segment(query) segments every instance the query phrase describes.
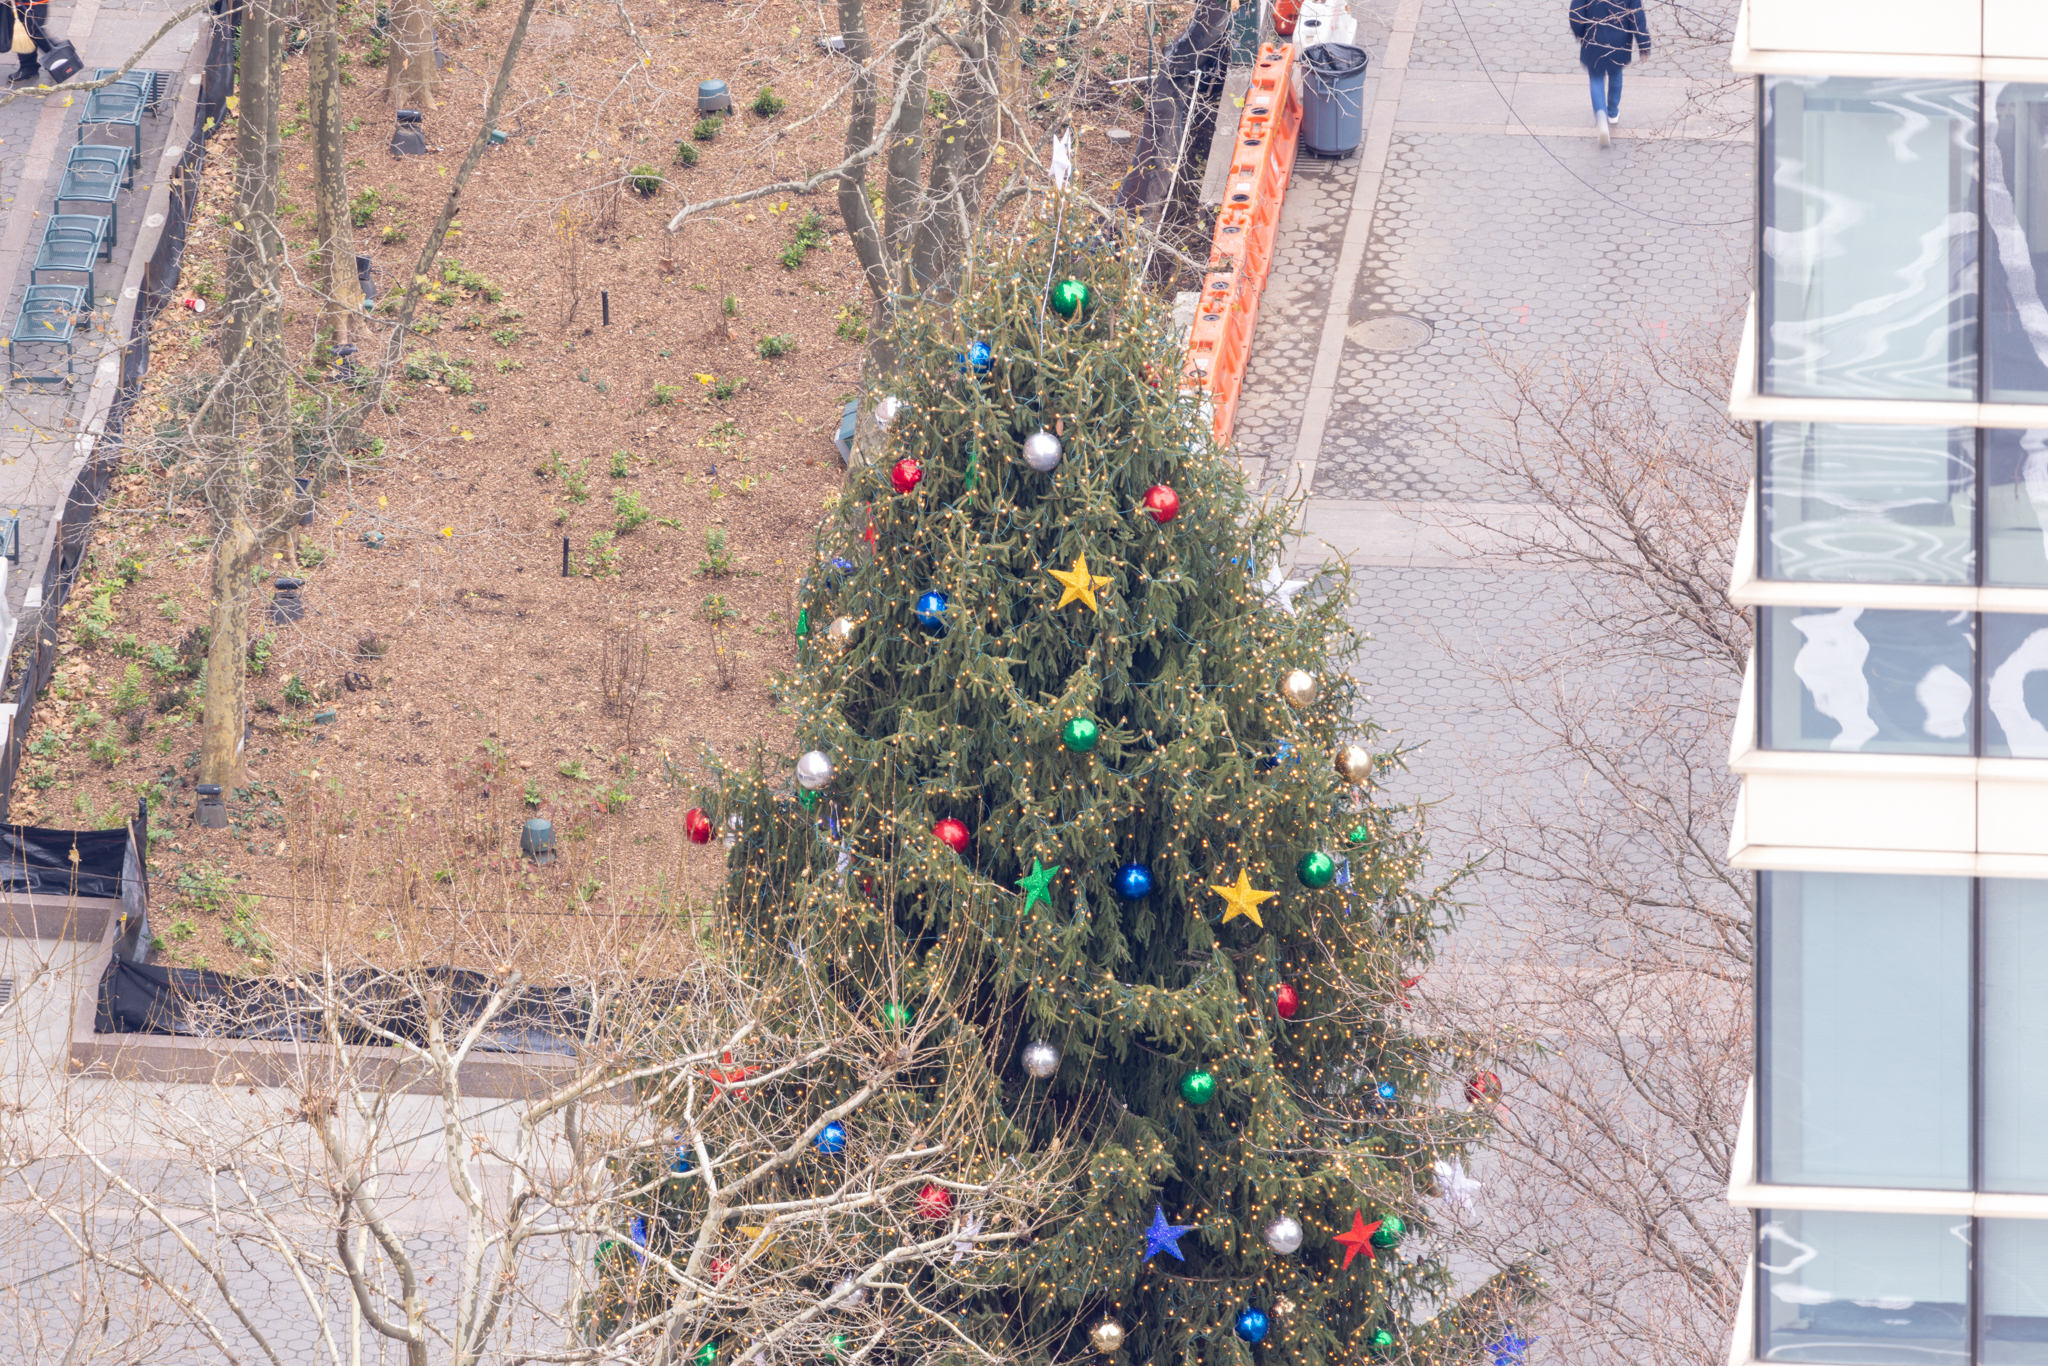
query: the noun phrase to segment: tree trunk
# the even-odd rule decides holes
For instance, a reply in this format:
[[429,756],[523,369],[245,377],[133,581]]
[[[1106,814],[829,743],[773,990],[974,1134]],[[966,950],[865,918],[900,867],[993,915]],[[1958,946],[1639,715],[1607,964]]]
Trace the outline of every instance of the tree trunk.
[[973,0],[966,43],[960,44],[958,72],[932,157],[927,208],[916,224],[912,271],[922,289],[934,290],[940,298],[950,298],[961,282],[959,278],[979,223],[982,180],[992,159],[1002,82],[1001,72],[1011,33],[1017,0]]
[[387,93],[395,108],[425,110],[432,108],[436,82],[434,11],[429,0],[392,0],[389,9],[390,19],[387,31],[390,41],[387,62]]
[[296,509],[290,494],[294,467],[281,326],[279,284],[284,245],[276,220],[279,96],[288,22],[260,2],[246,12],[241,25],[236,104],[236,209],[227,262],[227,312],[221,344],[223,371],[209,422],[224,456],[214,462],[205,490],[217,526],[213,568],[213,597],[200,768],[201,780],[230,787],[246,785],[242,753],[249,577],[265,540],[287,526]]
[[237,516],[217,537],[213,562],[209,652],[206,664],[206,688],[199,781],[219,784],[226,790],[247,785],[243,739],[246,721],[245,684],[251,571],[262,550],[247,519]]
[[318,0],[311,18],[315,31],[309,50],[309,110],[312,127],[319,287],[323,297],[321,322],[316,343],[316,359],[325,360],[333,347],[349,344],[362,295],[355,264],[345,168],[343,118],[339,93],[340,45],[336,0]]
[[[923,128],[929,97],[927,64],[919,61],[906,87],[907,94],[898,118],[890,125],[884,191],[884,234],[891,260],[891,289],[905,296],[914,296],[925,284],[911,274],[909,248],[917,223],[932,209],[924,194],[923,170],[926,149]],[[933,0],[901,0],[899,34],[922,33],[931,22]],[[912,50],[902,50],[899,62],[912,59]]]

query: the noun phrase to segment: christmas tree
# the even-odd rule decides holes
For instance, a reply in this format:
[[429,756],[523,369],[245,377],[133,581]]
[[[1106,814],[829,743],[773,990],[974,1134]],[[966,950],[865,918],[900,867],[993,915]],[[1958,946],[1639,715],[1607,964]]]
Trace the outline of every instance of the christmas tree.
[[[1386,764],[1345,663],[1347,578],[1337,566],[1303,592],[1278,571],[1291,508],[1258,506],[1178,383],[1181,361],[1173,322],[1113,239],[1043,224],[1033,238],[978,266],[954,297],[903,310],[893,341],[898,368],[874,414],[886,426],[885,456],[852,475],[800,596],[798,667],[784,685],[805,753],[723,770],[708,815],[732,840],[723,922],[760,971],[795,957],[827,966],[838,1007],[888,1034],[976,1041],[903,1078],[903,1097],[984,1096],[989,1116],[976,1162],[1064,1153],[1061,1197],[1030,1237],[925,1273],[917,1296],[986,1350],[1037,1360],[1339,1362],[1479,1359],[1528,1285],[1519,1271],[1445,1309],[1449,1275],[1428,1247],[1435,1174],[1483,1135],[1492,1094],[1466,1045],[1417,1033],[1403,998],[1452,916],[1407,811],[1373,799]],[[856,1237],[906,1236],[878,1223]]]

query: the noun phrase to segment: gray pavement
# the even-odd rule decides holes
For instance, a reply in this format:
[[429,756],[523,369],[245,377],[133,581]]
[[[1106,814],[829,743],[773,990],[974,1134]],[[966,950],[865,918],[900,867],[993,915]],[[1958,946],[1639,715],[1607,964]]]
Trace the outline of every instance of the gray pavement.
[[1373,718],[1418,752],[1396,794],[1432,802],[1443,855],[1485,851],[1469,837],[1488,792],[1499,798],[1516,777],[1502,758],[1536,739],[1476,669],[1511,641],[1539,641],[1568,595],[1550,572],[1466,552],[1442,538],[1418,557],[1410,540],[1438,521],[1512,516],[1514,491],[1466,452],[1507,361],[1602,354],[1629,327],[1662,331],[1719,315],[1745,296],[1754,156],[1742,120],[1748,88],[1728,83],[1725,48],[1682,39],[1669,4],[1650,4],[1656,55],[1629,68],[1615,145],[1599,148],[1562,0],[1355,0],[1371,61],[1365,146],[1355,158],[1297,162],[1240,410],[1237,444],[1249,476],[1270,493],[1307,494],[1305,563],[1327,547],[1350,558],[1359,591],[1353,622],[1373,636],[1357,666],[1374,696]]

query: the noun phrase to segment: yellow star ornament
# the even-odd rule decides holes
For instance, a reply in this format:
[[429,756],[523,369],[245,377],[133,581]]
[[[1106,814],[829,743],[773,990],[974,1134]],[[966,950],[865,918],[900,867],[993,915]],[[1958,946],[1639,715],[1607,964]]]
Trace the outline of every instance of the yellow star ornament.
[[1280,894],[1276,891],[1264,891],[1251,888],[1247,871],[1241,870],[1235,884],[1226,886],[1210,886],[1210,890],[1223,897],[1228,907],[1223,918],[1224,925],[1239,915],[1251,920],[1254,925],[1263,928],[1263,922],[1257,908],[1263,902]]
[[1072,568],[1066,571],[1054,569],[1048,571],[1053,578],[1063,585],[1064,591],[1055,611],[1074,601],[1082,602],[1092,611],[1100,612],[1096,591],[1112,582],[1111,577],[1091,575],[1084,555],[1077,555]]

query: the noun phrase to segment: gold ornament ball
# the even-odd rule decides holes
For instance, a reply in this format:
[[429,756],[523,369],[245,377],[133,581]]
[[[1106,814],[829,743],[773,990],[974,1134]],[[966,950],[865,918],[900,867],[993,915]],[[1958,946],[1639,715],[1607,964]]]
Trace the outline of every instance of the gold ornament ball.
[[1352,744],[1340,747],[1337,751],[1335,765],[1338,775],[1352,785],[1365,786],[1372,777],[1373,762],[1371,753],[1362,746]]
[[825,633],[825,641],[836,650],[843,650],[852,644],[857,637],[860,627],[854,620],[846,616],[837,616],[829,624]]
[[1090,1339],[1095,1351],[1104,1354],[1112,1354],[1120,1350],[1124,1343],[1126,1334],[1122,1326],[1114,1320],[1106,1319],[1094,1326],[1090,1333]]
[[1296,1307],[1291,1299],[1284,1296],[1275,1301],[1272,1312],[1277,1316],[1284,1316],[1293,1312]]
[[1316,700],[1319,690],[1319,680],[1316,674],[1303,670],[1292,670],[1282,680],[1281,691],[1284,698],[1293,708],[1303,709],[1312,705]]

